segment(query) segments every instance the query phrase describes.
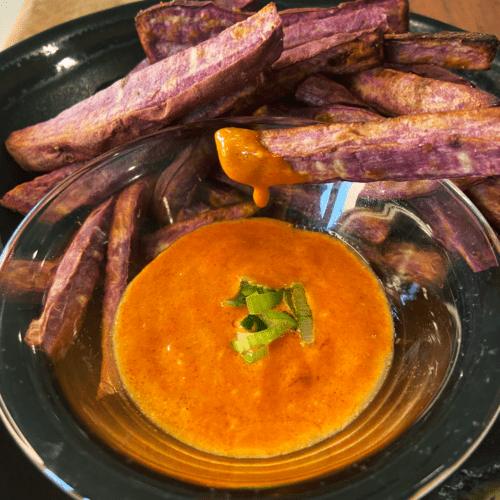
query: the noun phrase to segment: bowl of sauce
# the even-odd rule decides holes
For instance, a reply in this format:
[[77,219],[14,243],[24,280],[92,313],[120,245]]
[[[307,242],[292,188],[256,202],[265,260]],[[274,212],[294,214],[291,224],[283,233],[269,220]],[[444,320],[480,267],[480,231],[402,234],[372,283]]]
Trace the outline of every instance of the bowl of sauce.
[[[498,315],[498,243],[491,229],[457,188],[446,181],[401,186],[342,182],[303,184],[300,179],[257,178],[255,203],[246,180],[234,181],[222,170],[216,148],[216,132],[238,125],[253,137],[262,129],[296,127],[304,123],[286,119],[219,119],[187,126],[169,128],[111,152],[74,173],[31,212],[4,249],[1,260],[0,385],[2,415],[20,444],[44,472],[60,477],[73,493],[89,498],[99,498],[91,479],[110,485],[105,498],[238,498],[306,496],[335,498],[406,498],[422,494],[453,471],[483,438],[498,412],[498,388],[489,378],[499,367],[493,354],[500,347],[492,327]],[[147,200],[133,219],[138,231],[127,259],[128,275],[110,327],[102,322],[107,305],[106,258],[101,261],[97,282],[86,300],[85,315],[74,326],[68,345],[61,343],[53,350],[28,345],[25,339],[51,296],[51,280],[79,231],[97,208],[113,201],[142,181]],[[20,289],[19,261],[35,270],[36,280]],[[82,193],[98,183],[100,187],[82,201]],[[3,376],[16,366],[17,378]],[[196,154],[211,159],[208,166]],[[186,165],[196,165],[189,177]]]

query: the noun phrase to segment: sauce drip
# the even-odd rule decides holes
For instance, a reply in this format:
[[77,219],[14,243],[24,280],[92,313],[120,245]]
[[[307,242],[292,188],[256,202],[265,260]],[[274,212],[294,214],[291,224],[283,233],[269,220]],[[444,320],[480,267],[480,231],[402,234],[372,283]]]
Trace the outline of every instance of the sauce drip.
[[265,207],[269,200],[269,187],[282,184],[293,184],[305,182],[305,176],[294,171],[288,163],[280,156],[271,153],[259,142],[259,132],[251,130],[238,128],[225,128],[216,132],[215,136],[219,160],[224,171],[230,178],[238,182],[252,186],[254,190],[253,195],[254,201],[258,207]]
[[[328,235],[295,229],[285,222],[264,218],[220,222],[203,227],[179,239],[140,272],[127,289],[118,312],[114,337],[115,355],[123,385],[145,415],[177,439],[207,452],[233,457],[268,457],[302,449],[339,431],[355,418],[374,396],[384,379],[392,359],[393,347],[393,328],[389,305],[378,281],[371,271],[345,244]],[[230,345],[247,308],[228,306],[224,302],[237,293],[242,278],[276,289],[299,282],[304,286],[314,322],[315,339],[313,345],[304,345],[299,334],[291,331],[270,343],[268,356],[249,365]]]

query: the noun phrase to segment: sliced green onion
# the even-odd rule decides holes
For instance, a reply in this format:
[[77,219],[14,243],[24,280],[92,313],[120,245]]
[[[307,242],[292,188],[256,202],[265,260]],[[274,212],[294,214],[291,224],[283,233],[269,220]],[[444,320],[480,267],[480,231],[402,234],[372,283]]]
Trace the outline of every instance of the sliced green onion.
[[247,315],[240,323],[241,327],[250,332],[260,331],[266,329],[269,325],[261,319],[261,317],[257,315]]
[[304,286],[300,283],[295,283],[291,289],[291,299],[293,310],[297,318],[299,330],[303,341],[308,344],[312,344],[314,341],[314,335],[313,328],[312,313],[307,301]]
[[244,353],[242,356],[245,361],[250,364],[255,363],[255,362],[260,360],[268,355],[269,351],[269,349],[267,345],[265,345],[255,350]]
[[246,305],[246,297],[254,293],[263,293],[270,289],[265,287],[261,285],[257,285],[245,280],[241,280],[239,290],[236,296],[224,302],[228,305],[237,307]]
[[283,311],[277,311],[271,310],[263,313],[261,315],[262,320],[267,327],[281,326],[289,330],[298,328],[298,323],[292,315],[287,312]]
[[276,290],[270,290],[263,293],[253,293],[246,297],[246,304],[248,308],[250,314],[261,314],[272,309],[276,306],[282,301],[283,295],[283,290],[274,291]]
[[268,344],[285,333],[288,329],[282,326],[275,326],[264,330],[252,333],[232,341],[233,348],[239,353],[243,353],[250,350],[254,347],[262,345]]

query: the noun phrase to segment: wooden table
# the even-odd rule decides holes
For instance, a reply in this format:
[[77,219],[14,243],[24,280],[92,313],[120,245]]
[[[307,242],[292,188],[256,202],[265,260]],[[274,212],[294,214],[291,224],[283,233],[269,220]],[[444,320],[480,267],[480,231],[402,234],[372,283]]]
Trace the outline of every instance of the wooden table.
[[[10,35],[7,39],[6,47],[53,26],[72,19],[104,9],[133,2],[129,0],[25,0],[22,9]],[[500,0],[410,0],[410,7],[412,12],[425,15],[466,30],[494,34],[500,38]]]

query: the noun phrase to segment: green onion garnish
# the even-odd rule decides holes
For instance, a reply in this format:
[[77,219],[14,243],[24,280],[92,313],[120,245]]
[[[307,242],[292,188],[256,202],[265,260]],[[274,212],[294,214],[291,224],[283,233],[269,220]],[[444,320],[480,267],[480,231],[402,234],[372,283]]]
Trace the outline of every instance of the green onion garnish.
[[265,292],[261,293],[256,292],[246,297],[246,304],[248,308],[250,314],[261,314],[272,309],[278,305],[282,301],[283,295],[283,290],[274,291],[276,290],[270,290]]
[[253,284],[243,279],[240,283],[239,291],[235,297],[225,302],[228,305],[237,307],[246,305],[246,297],[252,294],[257,293],[263,293],[270,289],[262,286]]
[[298,323],[298,328],[301,334],[301,337],[304,342],[311,345],[314,341],[313,325],[312,318],[312,313],[307,301],[304,286],[300,283],[295,283],[291,289],[291,297],[292,309],[296,316]]
[[239,353],[243,353],[255,347],[268,344],[279,337],[289,329],[286,326],[282,325],[268,328],[257,332],[251,333],[233,341],[232,342],[233,348]]
[[[254,284],[242,279],[238,293],[234,298],[224,302],[228,305],[237,307],[247,305],[249,314],[241,320],[239,325],[249,333],[240,336],[231,342],[234,350],[240,354],[246,362],[253,363],[268,355],[268,345],[286,332],[292,330],[299,330],[303,341],[308,344],[312,344],[314,340],[312,314],[306,298],[305,289],[301,283],[296,283],[290,288],[276,290],[260,285]],[[292,313],[273,309],[284,301]]]
[[298,328],[298,324],[293,316],[287,312],[283,311],[277,311],[271,310],[263,313],[261,315],[262,320],[267,327],[281,326],[287,329],[285,331]]
[[265,330],[268,326],[259,315],[252,315],[248,314],[240,323],[241,327],[250,332],[255,331]]
[[250,364],[254,363],[267,356],[269,351],[268,347],[269,346],[265,345],[255,350],[246,352],[247,353],[242,354],[243,359],[248,363]]

